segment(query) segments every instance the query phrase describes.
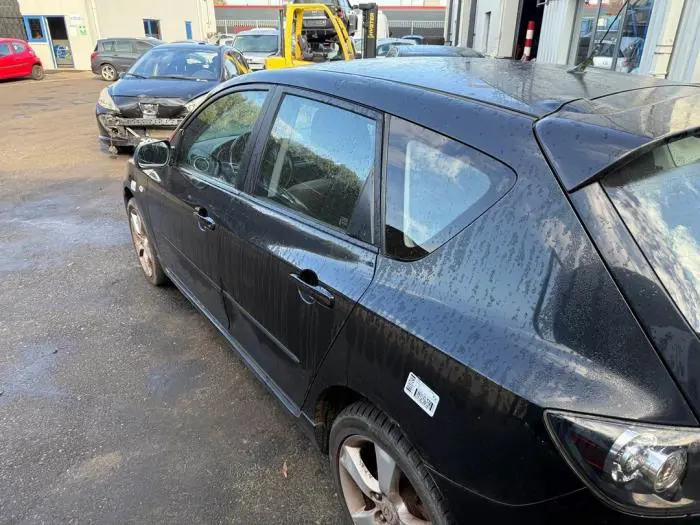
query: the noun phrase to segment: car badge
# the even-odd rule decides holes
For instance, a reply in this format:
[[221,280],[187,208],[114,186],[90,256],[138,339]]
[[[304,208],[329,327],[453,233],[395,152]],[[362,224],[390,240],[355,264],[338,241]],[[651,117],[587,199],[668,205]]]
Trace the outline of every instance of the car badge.
[[139,106],[142,112],[143,118],[153,118],[157,116],[158,108],[158,104],[146,103],[139,103]]

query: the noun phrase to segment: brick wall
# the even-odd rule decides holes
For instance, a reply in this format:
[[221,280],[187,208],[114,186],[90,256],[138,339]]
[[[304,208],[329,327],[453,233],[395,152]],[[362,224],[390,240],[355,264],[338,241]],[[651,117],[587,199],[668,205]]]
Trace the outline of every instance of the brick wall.
[[0,0],[0,37],[11,37],[15,38],[26,39],[26,35],[22,17],[17,0]]

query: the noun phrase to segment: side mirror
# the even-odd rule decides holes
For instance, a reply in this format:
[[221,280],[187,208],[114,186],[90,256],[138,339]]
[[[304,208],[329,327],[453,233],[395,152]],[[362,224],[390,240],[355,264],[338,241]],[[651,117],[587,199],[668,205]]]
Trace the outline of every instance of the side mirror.
[[150,142],[141,142],[137,147],[134,153],[134,160],[137,166],[142,169],[147,169],[164,167],[169,163],[171,151],[171,146],[167,140],[161,140]]
[[125,77],[126,73],[127,72],[121,72],[119,73],[118,74],[118,79],[123,79]]

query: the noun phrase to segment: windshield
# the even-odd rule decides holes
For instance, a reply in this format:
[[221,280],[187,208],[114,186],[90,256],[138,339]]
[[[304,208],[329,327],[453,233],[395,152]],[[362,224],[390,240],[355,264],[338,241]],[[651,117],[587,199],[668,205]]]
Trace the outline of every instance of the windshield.
[[218,80],[220,76],[220,60],[217,51],[189,49],[169,49],[155,48],[148,52],[132,66],[129,73],[136,76],[147,78],[165,78],[194,80]]
[[678,140],[658,147],[622,168],[619,172],[604,179],[604,186],[613,203],[662,283],[695,332],[700,333],[700,134]]
[[277,35],[243,35],[236,37],[233,43],[233,47],[242,53],[276,53],[278,46],[278,39]]

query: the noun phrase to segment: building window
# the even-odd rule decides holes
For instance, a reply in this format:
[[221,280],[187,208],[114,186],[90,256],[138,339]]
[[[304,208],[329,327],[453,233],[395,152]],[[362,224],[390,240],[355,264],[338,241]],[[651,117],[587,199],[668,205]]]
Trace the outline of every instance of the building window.
[[144,19],[144,28],[145,36],[154,38],[161,39],[160,22],[159,20],[151,19]]
[[25,30],[27,35],[27,40],[30,42],[47,42],[46,33],[44,26],[42,22],[42,17],[26,16],[24,19]]

